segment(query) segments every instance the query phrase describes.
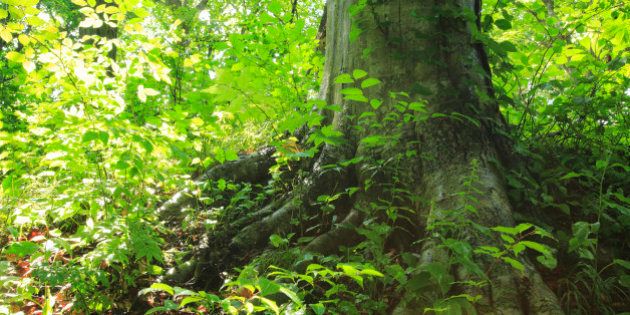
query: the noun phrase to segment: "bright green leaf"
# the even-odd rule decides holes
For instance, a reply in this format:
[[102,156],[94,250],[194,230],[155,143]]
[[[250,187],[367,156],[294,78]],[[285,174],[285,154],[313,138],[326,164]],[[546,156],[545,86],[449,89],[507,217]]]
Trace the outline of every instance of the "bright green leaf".
[[361,88],[364,89],[377,85],[381,83],[381,81],[375,78],[366,78],[361,84]]
[[359,79],[365,77],[367,74],[367,72],[363,70],[359,69],[355,69],[352,74],[353,78],[355,79]]
[[522,272],[523,272],[525,268],[523,264],[517,260],[514,259],[509,257],[502,257],[502,260],[509,264],[514,268]]
[[371,99],[370,102],[370,106],[374,109],[376,110],[377,109],[382,105],[382,101],[378,99]]
[[150,287],[150,288],[166,292],[171,295],[174,295],[174,288],[169,285],[162,283],[153,283]]
[[19,256],[17,257],[22,257],[31,255],[35,253],[40,249],[40,245],[36,243],[29,241],[23,241],[21,242],[16,242],[12,243],[3,250],[4,254],[11,254]]
[[338,76],[334,81],[336,84],[340,84],[353,83],[354,81],[350,75],[348,74],[342,74]]
[[341,90],[341,93],[345,95],[363,95],[363,91],[361,89],[357,88],[345,88]]

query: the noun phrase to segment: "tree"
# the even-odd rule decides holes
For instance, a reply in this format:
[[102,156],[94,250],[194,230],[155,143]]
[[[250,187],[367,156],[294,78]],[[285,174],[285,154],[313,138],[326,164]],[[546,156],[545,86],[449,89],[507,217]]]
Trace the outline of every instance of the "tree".
[[[316,204],[319,196],[343,196],[334,202],[334,214],[344,218],[335,224],[312,220],[302,224],[323,225],[306,246],[305,250],[329,254],[336,252],[339,246],[355,244],[362,236],[355,229],[366,220],[388,219],[375,205],[385,201],[394,208],[410,210],[397,221],[397,229],[389,238],[385,247],[417,253],[419,265],[449,264],[455,258],[459,263],[452,276],[459,281],[488,278],[489,284],[482,286],[462,286],[451,291],[483,296],[474,305],[480,313],[518,314],[523,313],[548,314],[562,313],[556,299],[528,259],[504,259],[514,265],[497,264],[487,255],[472,254],[472,249],[455,240],[464,240],[474,247],[493,244],[498,247],[498,238],[489,227],[514,227],[513,211],[503,184],[502,167],[509,165],[509,144],[502,136],[505,127],[494,98],[486,55],[479,41],[479,1],[439,1],[431,2],[402,0],[362,1],[332,0],[327,2],[326,63],[320,96],[329,104],[338,104],[338,109],[322,111],[332,129],[310,133],[311,141],[324,143],[322,149],[306,167],[308,175],[284,198],[278,198],[248,219],[233,223],[231,229],[238,230],[230,242],[231,251],[239,253],[264,245],[272,233],[291,232],[290,216],[295,211],[305,211],[312,215],[321,210]],[[209,170],[202,179],[227,178],[238,181],[260,181],[268,177],[267,168],[272,164],[274,149],[267,149]],[[400,314],[416,314],[418,310],[431,305],[409,289],[393,313]],[[168,215],[194,199],[183,191],[161,207],[160,212]],[[216,259],[211,253],[201,260]],[[413,241],[424,238],[420,247]],[[208,267],[199,267],[198,274]]]

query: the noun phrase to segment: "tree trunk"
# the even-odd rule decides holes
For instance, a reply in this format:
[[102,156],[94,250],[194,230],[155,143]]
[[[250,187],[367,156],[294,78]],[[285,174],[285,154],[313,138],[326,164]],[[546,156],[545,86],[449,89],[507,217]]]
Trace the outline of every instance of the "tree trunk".
[[[296,209],[317,212],[312,202],[319,194],[333,194],[353,185],[359,186],[359,192],[341,202],[336,212],[342,220],[317,236],[305,249],[327,254],[336,251],[339,245],[348,245],[360,239],[351,226],[360,226],[365,219],[384,216],[369,209],[371,204],[385,200],[401,208],[411,209],[414,213],[404,225],[405,232],[393,233],[388,242],[389,246],[408,252],[415,251],[420,258],[418,264],[447,263],[445,250],[435,241],[446,234],[457,234],[473,246],[492,244],[494,239],[475,230],[472,225],[456,226],[457,231],[435,228],[444,221],[459,218],[454,224],[466,221],[486,227],[514,225],[511,206],[507,197],[501,172],[497,130],[504,127],[497,104],[492,98],[488,67],[483,48],[472,40],[477,24],[479,3],[474,0],[370,0],[366,1],[329,0],[327,4],[326,43],[326,61],[320,96],[329,104],[341,105],[341,111],[328,113],[329,121],[345,140],[341,145],[326,145],[313,165],[310,176],[281,205],[273,204],[265,217],[250,224],[232,238],[231,251],[265,245],[270,234],[290,231],[289,218]],[[521,273],[510,267],[475,258],[486,274],[489,284],[480,288],[456,288],[448,293],[483,296],[474,306],[481,314],[563,314],[556,298],[530,263],[524,260],[525,272]],[[335,77],[359,69],[364,70],[372,77],[380,79],[380,84],[363,89],[364,96],[374,102],[349,101],[344,95],[357,84],[336,84]],[[433,307],[419,293],[407,290],[393,314],[421,314],[426,307]],[[324,165],[354,158],[362,156],[361,162],[332,175],[322,169]],[[470,271],[461,268],[452,271],[454,281],[471,280]],[[412,244],[421,237],[427,239],[418,249]]]
[[[496,130],[503,127],[497,104],[492,99],[488,68],[483,51],[473,40],[480,3],[470,0],[430,1],[397,0],[369,1],[361,10],[353,1],[335,0],[328,3],[328,18],[326,56],[326,65],[323,83],[326,99],[330,104],[344,104],[341,112],[336,113],[333,120],[335,125],[357,149],[356,155],[382,159],[390,157],[397,153],[416,149],[418,157],[398,166],[396,171],[407,176],[401,180],[396,174],[385,174],[384,178],[399,178],[399,186],[420,197],[420,203],[410,203],[416,214],[416,231],[449,217],[453,210],[483,226],[514,226],[512,210],[503,185],[503,179],[498,167],[499,160]],[[520,276],[516,270],[507,267],[494,268],[488,276],[492,284],[478,292],[484,297],[476,306],[481,313],[524,314],[562,313],[554,294],[548,289],[532,266],[526,262],[526,275]],[[356,69],[363,69],[383,83],[367,89],[366,96],[370,99],[379,99],[384,102],[378,110],[376,122],[386,120],[400,102],[387,96],[390,91],[403,91],[409,93],[409,101],[421,99],[426,100],[426,112],[418,111],[409,123],[385,128],[355,128],[363,122],[356,120],[364,112],[371,109],[368,105],[344,100],[342,92],[343,86],[334,83],[334,78],[344,73],[350,73]],[[395,312],[399,314],[418,314],[427,306],[413,298],[415,292],[409,292]],[[377,150],[366,145],[366,137],[374,136],[374,130],[381,136],[386,129],[393,147]],[[421,263],[439,262],[443,257],[432,241],[423,244]],[[473,246],[485,244],[489,241],[471,229],[465,233]],[[469,197],[461,193],[468,189],[465,184],[471,177],[475,180]],[[354,41],[350,39],[358,27],[362,33]],[[364,182],[368,175],[359,173],[358,183]],[[475,208],[473,212],[464,210],[471,206]],[[351,18],[351,11],[360,11]]]

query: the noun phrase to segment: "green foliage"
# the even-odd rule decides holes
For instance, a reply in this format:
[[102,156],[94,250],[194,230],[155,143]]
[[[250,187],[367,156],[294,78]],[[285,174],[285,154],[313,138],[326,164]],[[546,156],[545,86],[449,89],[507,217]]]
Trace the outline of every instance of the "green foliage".
[[[116,304],[150,277],[160,273],[158,265],[165,263],[164,240],[154,212],[155,206],[181,187],[194,185],[187,174],[238,158],[237,151],[249,151],[286,131],[291,132],[303,124],[289,126],[289,122],[310,110],[305,97],[317,88],[317,73],[322,63],[314,41],[317,23],[312,13],[318,8],[316,1],[302,4],[295,14],[306,17],[289,23],[292,11],[275,1],[245,3],[237,10],[229,3],[211,2],[197,10],[148,0],[93,1],[35,1],[5,1],[0,4],[1,113],[0,134],[0,225],[1,262],[3,267],[0,294],[0,308],[28,309],[30,304],[57,312],[67,306],[81,312],[99,312],[129,306]],[[253,4],[269,6],[269,13],[245,12],[244,8]],[[100,32],[103,25],[118,26],[117,37],[113,38]],[[58,302],[40,303],[36,299],[41,294]],[[111,48],[116,48],[116,59],[111,59]],[[212,225],[213,219],[208,217],[206,229]],[[224,189],[235,190],[223,181]]]
[[[326,310],[334,312],[341,311],[349,307],[356,308],[333,298],[347,294],[357,297],[361,295],[353,290],[349,290],[346,278],[363,288],[364,280],[385,276],[368,265],[344,263],[338,263],[335,269],[331,269],[319,264],[311,264],[307,266],[305,273],[299,273],[272,266],[266,277],[259,276],[257,271],[251,266],[247,266],[243,269],[235,280],[227,282],[223,287],[225,298],[202,291],[195,292],[177,287],[172,287],[162,283],[154,283],[148,288],[142,290],[139,294],[147,294],[164,291],[172,298],[162,305],[149,310],[147,314],[169,310],[210,312],[220,310],[229,314],[250,314],[255,313],[280,314],[289,311],[302,311],[311,310],[316,313],[323,314]],[[323,294],[326,299],[316,303],[304,304],[304,296],[325,287],[329,287]],[[274,300],[286,301],[279,305]]]
[[[193,291],[160,282],[166,268],[187,263],[198,235],[227,228],[216,223],[252,219],[258,209],[294,184],[282,181],[298,162],[315,156],[322,145],[344,146],[344,135],[319,113],[342,111],[342,106],[315,99],[324,62],[315,39],[324,1],[276,1],[31,0],[0,0],[0,314],[27,313],[101,313],[130,310],[136,292],[156,298],[149,313],[184,311],[200,313],[385,313],[399,301],[405,290],[416,292],[427,313],[472,313],[479,296],[454,293],[461,287],[484,288],[493,269],[506,264],[523,273],[527,256],[534,257],[547,281],[554,283],[567,314],[611,313],[623,309],[630,283],[627,232],[630,228],[628,90],[630,85],[628,7],[621,1],[484,1],[481,24],[473,39],[487,48],[496,95],[479,95],[497,98],[509,129],[505,132],[515,150],[505,155],[512,168],[504,170],[511,201],[519,214],[517,226],[481,226],[473,219],[478,205],[475,195],[476,174],[472,171],[459,196],[467,205],[431,218],[427,238],[410,243],[431,242],[445,262],[422,264],[417,254],[398,250],[391,241],[414,236],[408,225],[422,200],[405,185],[414,172],[410,165],[423,156],[416,143],[401,142],[403,125],[433,119],[448,119],[480,126],[486,123],[459,113],[427,113],[427,101],[399,91],[373,98],[371,92],[382,87],[381,80],[358,68],[334,78],[345,100],[354,106],[361,149],[372,153],[323,167],[328,172],[358,165],[365,181],[338,193],[317,196],[312,203],[320,210],[313,218],[298,214],[291,218],[298,230],[313,223],[300,233],[274,234],[269,239],[271,249],[237,270],[224,270],[230,280],[217,292]],[[340,224],[340,203],[373,189],[388,197],[358,202],[357,210],[368,219],[355,230],[364,240],[338,256],[315,256],[300,251],[321,230]],[[197,184],[189,174],[199,174],[213,166],[233,161],[267,143],[276,145],[278,161],[270,185],[249,185],[222,179]],[[159,222],[154,209],[181,187],[202,198],[193,209],[184,209],[182,222]],[[381,2],[360,0],[350,7],[353,18]],[[349,35],[354,42],[367,30],[354,18]],[[452,276],[455,267],[471,275],[465,282]],[[482,235],[483,244],[471,244],[468,232]],[[311,130],[306,140],[295,137],[302,129]],[[115,35],[105,33],[106,26],[118,28]],[[482,268],[478,261],[488,261],[490,268]]]
[[512,189],[510,198],[532,214],[529,219],[551,228],[550,222],[566,222],[552,226],[560,248],[558,265],[574,266],[559,277],[563,287],[559,292],[567,314],[612,313],[611,302],[626,299],[619,289],[626,271],[609,264],[617,257],[628,257],[621,248],[627,247],[628,213],[628,134],[627,109],[629,76],[627,41],[630,37],[627,26],[628,9],[621,1],[579,1],[572,4],[563,1],[543,2],[509,2],[500,0],[484,2],[483,28],[498,42],[510,41],[513,49],[506,50],[497,45],[488,44],[496,89],[503,104],[502,110],[511,125],[517,153],[528,165],[509,174],[507,180]]

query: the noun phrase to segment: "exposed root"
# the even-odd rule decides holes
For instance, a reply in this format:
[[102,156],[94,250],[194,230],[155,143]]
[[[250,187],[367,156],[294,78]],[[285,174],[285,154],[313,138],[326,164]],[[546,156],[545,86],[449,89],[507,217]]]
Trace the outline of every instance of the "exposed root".
[[[215,166],[194,181],[198,184],[211,180],[216,180],[222,178],[238,182],[244,182],[259,183],[269,178],[269,168],[273,165],[274,161],[273,155],[275,151],[275,147],[268,147],[249,155],[243,156],[240,159]],[[163,219],[178,217],[182,209],[193,206],[197,202],[197,198],[189,188],[176,193],[172,198],[161,205],[157,210],[159,216]]]
[[263,218],[255,221],[241,230],[232,240],[230,244],[230,249],[239,252],[256,247],[263,247],[272,233],[283,234],[291,231],[291,219],[296,215],[309,214],[318,208],[311,205],[318,196],[325,194],[334,194],[343,191],[349,184],[350,173],[348,168],[332,170],[326,168],[326,166],[346,158],[348,154],[346,147],[339,147],[325,146],[316,161],[312,166],[311,175],[304,179],[302,183],[293,192],[293,197],[281,207],[265,207],[256,216],[261,217],[267,215]]
[[198,264],[197,260],[193,259],[183,264],[176,266],[172,268],[167,271],[166,275],[157,280],[160,282],[172,283],[181,284],[190,281],[193,277],[196,268]]
[[274,233],[278,233],[281,234],[287,232],[291,227],[291,217],[299,212],[300,203],[297,198],[292,199],[270,215],[267,216],[263,219],[252,223],[239,232],[232,240],[230,244],[230,250],[236,253],[239,253],[251,248],[262,246],[264,247],[265,243],[270,235]]
[[353,208],[348,214],[343,221],[324,234],[318,236],[309,243],[303,250],[320,253],[326,255],[335,253],[340,246],[350,246],[360,241],[360,237],[356,230],[356,228],[363,222],[363,216],[361,212]]
[[[464,286],[451,288],[450,296],[464,293],[472,297],[481,297],[473,304],[478,314],[564,314],[555,296],[545,284],[540,276],[530,262],[525,259],[521,261],[525,267],[525,272],[521,273],[515,269],[502,263],[493,264],[489,261],[477,261],[482,268],[492,264],[492,269],[488,275],[488,283],[483,286]],[[435,306],[426,303],[431,298],[424,298],[417,292],[408,291],[392,314],[402,315],[423,313],[425,309]],[[428,243],[431,245],[425,247],[422,253],[421,265],[438,262],[448,264],[447,251],[435,247],[435,243]],[[455,272],[457,281],[461,283],[472,279],[470,272],[460,265]]]
[[271,215],[287,202],[286,198],[280,198],[270,202],[259,210],[241,217],[237,219],[232,222],[228,222],[229,226],[229,229],[235,230],[242,229],[243,227],[261,220],[266,217]]
[[530,284],[528,290],[528,294],[529,310],[535,310],[535,314],[547,315],[548,314],[563,314],[560,304],[555,294],[550,289],[543,280],[540,274],[533,269],[530,264],[526,264],[526,270],[529,275],[529,280]]

